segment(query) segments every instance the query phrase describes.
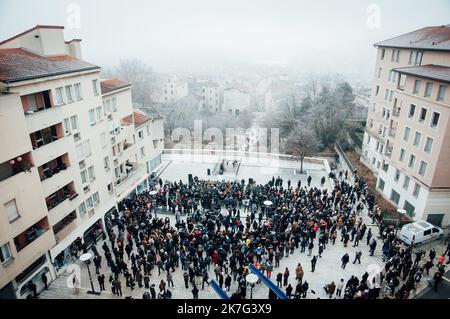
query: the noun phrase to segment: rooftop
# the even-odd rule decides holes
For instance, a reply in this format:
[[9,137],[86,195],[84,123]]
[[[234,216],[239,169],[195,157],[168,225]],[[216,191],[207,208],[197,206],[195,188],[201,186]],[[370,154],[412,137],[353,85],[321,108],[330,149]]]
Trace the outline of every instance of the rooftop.
[[64,29],[64,26],[43,25],[42,25],[36,25],[36,26],[23,32],[12,37],[4,40],[0,42],[0,45],[2,45],[9,42],[26,34],[35,30],[40,29]]
[[450,67],[445,66],[433,65],[424,65],[422,66],[417,66],[397,68],[393,70],[403,74],[415,76],[435,80],[450,83]]
[[19,48],[15,48],[13,49],[0,49],[0,81],[2,82],[9,83],[33,79],[75,72],[99,69],[100,67],[67,55],[57,56],[44,56]]
[[111,79],[103,80],[100,82],[102,94],[106,94],[116,90],[130,86],[132,84],[128,82],[120,79],[114,78],[115,79]]
[[450,51],[450,25],[443,26],[437,26],[427,27],[414,31],[402,35],[373,44],[376,46],[419,49],[435,50]]

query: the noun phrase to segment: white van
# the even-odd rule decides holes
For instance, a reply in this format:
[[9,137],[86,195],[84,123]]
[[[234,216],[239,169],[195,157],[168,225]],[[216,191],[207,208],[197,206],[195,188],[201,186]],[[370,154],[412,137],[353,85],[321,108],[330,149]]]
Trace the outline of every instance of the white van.
[[417,246],[436,239],[442,237],[445,232],[440,228],[431,224],[431,223],[424,221],[418,221],[416,222],[410,223],[403,226],[398,236],[399,239],[408,245],[412,245]]

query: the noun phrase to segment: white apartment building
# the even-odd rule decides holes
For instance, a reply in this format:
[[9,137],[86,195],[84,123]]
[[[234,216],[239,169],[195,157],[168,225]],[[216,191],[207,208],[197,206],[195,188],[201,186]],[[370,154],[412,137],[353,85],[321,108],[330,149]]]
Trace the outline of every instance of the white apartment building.
[[[133,109],[131,99],[131,84],[115,79],[103,81],[99,78],[100,67],[81,60],[80,40],[64,42],[63,27],[51,26],[38,26],[0,43],[0,131],[2,151],[0,157],[0,298],[24,298],[28,295],[27,282],[32,279],[41,288],[40,274],[45,273],[50,281],[65,269],[70,261],[77,257],[73,249],[79,242],[88,245],[105,231],[104,215],[115,210],[118,202],[129,194],[146,188],[151,170],[157,167],[163,146],[163,129],[161,119],[148,117]],[[146,130],[144,136],[140,137],[140,129]]]
[[207,82],[201,87],[201,91],[200,110],[203,110],[213,112],[222,112],[222,107],[223,91],[217,83]]
[[450,25],[424,28],[387,40],[375,44],[377,56],[370,101],[361,159],[377,176],[377,189],[387,199],[400,208],[405,210],[412,218],[427,220],[437,225],[450,225],[450,88]]
[[182,98],[188,95],[189,92],[188,83],[183,81],[177,81],[173,79],[169,79],[168,81],[163,84],[163,89],[162,87],[163,92],[162,94],[163,100],[160,102],[167,103],[174,103],[181,99]]
[[250,109],[251,105],[251,97],[249,93],[245,90],[240,88],[232,87],[224,89],[224,101],[222,109],[223,112],[227,112],[230,114],[238,115],[245,110]]

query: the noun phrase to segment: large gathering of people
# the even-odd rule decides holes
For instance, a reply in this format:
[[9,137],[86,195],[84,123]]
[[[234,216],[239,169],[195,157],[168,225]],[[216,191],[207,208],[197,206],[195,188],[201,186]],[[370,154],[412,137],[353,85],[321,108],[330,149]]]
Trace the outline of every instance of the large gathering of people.
[[[124,286],[132,290],[137,286],[144,289],[143,299],[171,299],[174,287],[190,290],[194,299],[198,298],[200,290],[210,285],[210,279],[215,279],[221,288],[230,293],[232,299],[248,298],[248,284],[245,280],[250,262],[287,293],[288,298],[306,298],[311,291],[308,282],[308,272],[314,272],[317,261],[325,254],[328,245],[337,245],[357,247],[355,257],[344,252],[341,261],[343,270],[349,262],[361,263],[362,250],[366,250],[363,256],[373,256],[376,250],[381,251],[385,262],[385,268],[376,274],[362,273],[360,277],[350,273],[347,279],[339,278],[324,287],[327,296],[331,298],[358,299],[383,298],[407,298],[421,280],[424,270],[428,275],[431,268],[437,269],[429,283],[436,290],[442,278],[446,260],[450,254],[449,247],[438,257],[433,249],[426,257],[424,252],[405,246],[396,239],[396,227],[385,225],[366,184],[355,171],[351,180],[348,171],[341,171],[328,175],[332,188],[312,187],[310,177],[306,186],[299,180],[295,183],[274,177],[265,184],[258,184],[252,181],[220,181],[202,180],[195,177],[187,183],[156,180],[150,190],[129,197],[120,204],[118,213],[109,218],[107,224],[107,241],[91,247],[95,256],[93,260],[101,289],[106,290],[105,281],[109,281],[112,293],[122,297]],[[295,275],[295,284],[289,283],[290,269],[280,267],[280,260],[304,253],[311,257],[311,267],[298,264],[296,268],[291,270]],[[172,274],[176,271],[182,272],[183,282],[175,283]],[[367,227],[363,217],[379,227]],[[152,274],[158,274],[158,283],[151,283]],[[102,268],[101,258],[106,258],[107,269]],[[171,223],[168,214],[174,215],[175,223]],[[158,215],[162,208],[167,213]],[[268,298],[277,298],[271,292]]]

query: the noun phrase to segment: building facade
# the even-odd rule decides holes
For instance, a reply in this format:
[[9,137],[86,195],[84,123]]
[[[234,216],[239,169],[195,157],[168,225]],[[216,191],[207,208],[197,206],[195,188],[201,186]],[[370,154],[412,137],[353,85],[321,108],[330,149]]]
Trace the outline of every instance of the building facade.
[[223,112],[228,112],[229,114],[238,115],[245,110],[249,110],[251,107],[251,98],[248,92],[244,90],[239,88],[230,87],[225,89],[224,90],[224,102],[222,108]]
[[[142,115],[132,107],[130,84],[117,79],[101,80],[99,76],[100,67],[81,60],[80,40],[64,41],[63,27],[38,26],[19,35],[0,43],[0,131],[2,151],[0,155],[0,298],[24,298],[29,294],[27,283],[32,280],[41,288],[41,274],[46,273],[49,281],[55,278],[76,258],[82,245],[88,246],[105,233],[105,216],[116,209],[118,203],[129,194],[146,188],[151,170],[157,168],[157,158],[163,147],[163,127],[160,119]],[[139,138],[141,128],[146,130],[146,134]]]
[[448,87],[450,83],[450,25],[425,28],[375,44],[377,51],[376,64],[362,151],[361,161],[369,167],[377,178],[377,189],[387,199],[401,209],[405,210],[413,219],[429,221],[434,224],[444,226],[450,224],[450,108],[450,93]]
[[168,81],[163,84],[163,95],[162,93],[163,100],[160,102],[167,103],[174,103],[186,96],[187,96],[189,92],[188,83],[183,81],[177,81],[173,79],[169,79]]

